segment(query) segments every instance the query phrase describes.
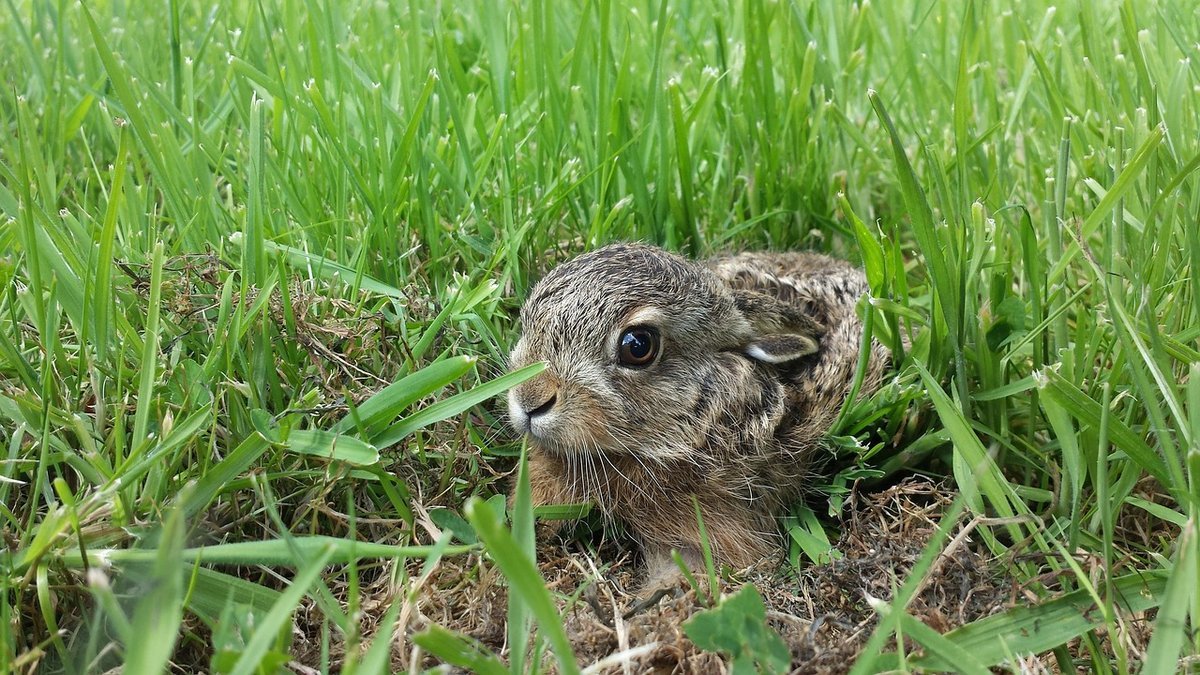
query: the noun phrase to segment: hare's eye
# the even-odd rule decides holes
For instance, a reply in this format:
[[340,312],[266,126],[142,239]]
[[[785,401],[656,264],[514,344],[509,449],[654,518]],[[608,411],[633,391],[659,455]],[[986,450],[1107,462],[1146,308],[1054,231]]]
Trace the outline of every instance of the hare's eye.
[[641,368],[650,365],[658,355],[659,349],[659,335],[656,329],[643,326],[636,326],[627,329],[621,334],[618,346],[618,360],[621,365],[634,368]]

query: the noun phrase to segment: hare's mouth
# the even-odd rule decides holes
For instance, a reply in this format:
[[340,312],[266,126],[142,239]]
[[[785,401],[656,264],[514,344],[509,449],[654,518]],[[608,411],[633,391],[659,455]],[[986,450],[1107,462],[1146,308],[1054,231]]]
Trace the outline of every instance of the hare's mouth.
[[557,413],[531,414],[520,411],[514,411],[509,414],[512,425],[532,446],[544,451],[564,455],[571,454],[587,448],[589,444],[576,442],[575,435]]
[[529,418],[523,427],[517,427],[531,446],[543,452],[554,454],[562,457],[605,454],[611,454],[615,452],[599,439],[589,434],[587,430],[576,428],[556,416],[555,418],[545,419],[538,417]]

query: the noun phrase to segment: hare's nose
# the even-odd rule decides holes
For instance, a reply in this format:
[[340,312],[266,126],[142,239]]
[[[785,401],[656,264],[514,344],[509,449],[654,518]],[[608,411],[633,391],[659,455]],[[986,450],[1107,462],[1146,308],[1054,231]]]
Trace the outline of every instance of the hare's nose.
[[533,418],[548,412],[553,408],[557,401],[557,393],[551,393],[549,397],[539,404],[537,404],[533,407],[527,407],[524,411],[529,418]]

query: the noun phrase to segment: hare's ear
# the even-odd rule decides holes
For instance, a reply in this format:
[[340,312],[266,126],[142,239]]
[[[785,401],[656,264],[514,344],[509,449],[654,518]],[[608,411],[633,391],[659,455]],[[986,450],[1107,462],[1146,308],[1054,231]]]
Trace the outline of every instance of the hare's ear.
[[795,334],[790,335],[781,335],[765,336],[748,344],[745,348],[745,353],[754,359],[768,363],[777,364],[785,363],[815,353],[818,349],[818,344],[812,337]]
[[773,364],[783,364],[818,352],[818,340],[824,331],[819,324],[796,308],[771,296],[753,291],[739,289],[734,291],[735,304],[749,325],[751,330],[743,347],[744,352],[753,359]]

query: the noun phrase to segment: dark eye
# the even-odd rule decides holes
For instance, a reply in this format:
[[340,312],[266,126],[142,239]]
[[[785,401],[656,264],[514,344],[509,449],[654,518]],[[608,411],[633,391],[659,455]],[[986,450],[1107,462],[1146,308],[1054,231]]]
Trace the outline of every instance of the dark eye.
[[627,329],[621,334],[618,346],[618,362],[625,367],[639,368],[650,365],[658,355],[659,349],[659,335],[656,329],[643,326],[636,326]]

